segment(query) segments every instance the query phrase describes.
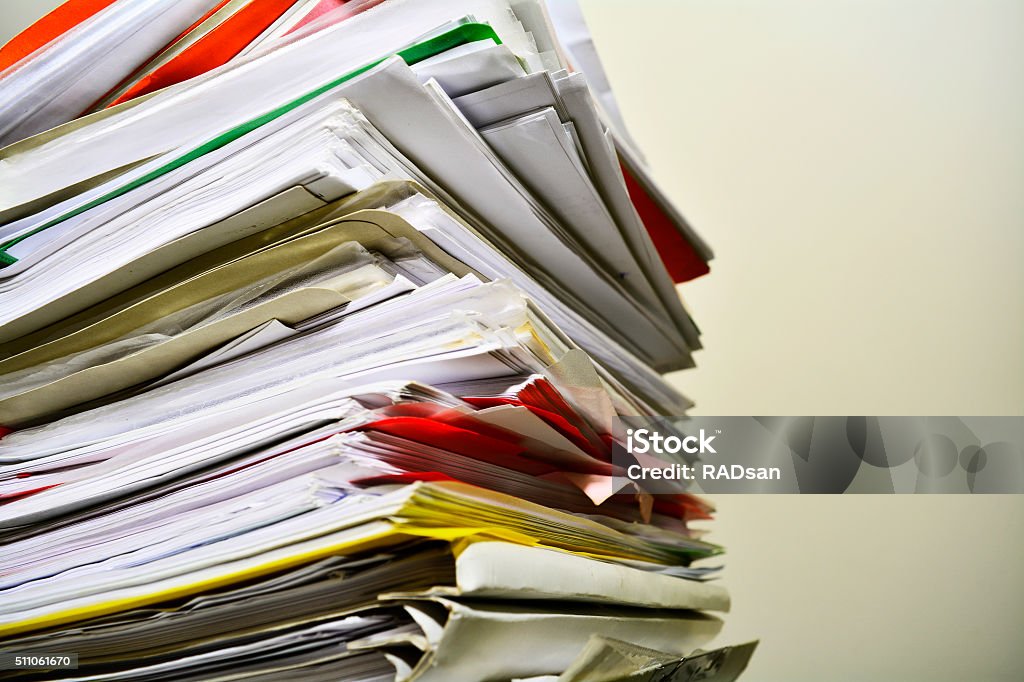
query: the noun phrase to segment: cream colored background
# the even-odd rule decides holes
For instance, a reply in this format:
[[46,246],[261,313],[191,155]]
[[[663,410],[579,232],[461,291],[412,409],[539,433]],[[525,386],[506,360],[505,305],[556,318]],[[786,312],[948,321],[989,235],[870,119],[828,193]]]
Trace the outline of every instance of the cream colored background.
[[[711,275],[681,288],[706,340],[695,369],[672,377],[703,414],[1022,414],[1024,405],[1024,3],[1019,0],[581,0],[629,127],[664,188],[717,251]],[[727,582],[735,600],[721,640],[762,639],[746,679],[752,682],[1024,680],[1024,499],[1017,497],[850,497],[720,496],[711,538],[726,545]]]
[[[718,252],[712,275],[682,288],[706,336],[697,369],[672,378],[707,414],[1021,414],[1024,405],[1024,2],[1013,0],[581,0],[627,121],[664,187]],[[1024,667],[1024,501],[1018,497],[720,497],[712,538],[729,546],[727,581],[735,600],[722,641],[760,637],[763,643],[745,679],[751,682],[1021,680]],[[0,0],[0,42],[58,3],[49,0]]]

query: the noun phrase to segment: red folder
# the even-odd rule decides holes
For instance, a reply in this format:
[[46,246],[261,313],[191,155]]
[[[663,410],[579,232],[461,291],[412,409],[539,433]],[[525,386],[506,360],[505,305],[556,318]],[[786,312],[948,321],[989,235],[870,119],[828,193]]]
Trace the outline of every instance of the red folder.
[[650,236],[653,243],[674,282],[680,283],[692,280],[710,272],[709,266],[676,226],[674,222],[630,171],[626,164],[620,164],[630,198]]
[[523,447],[514,442],[432,420],[412,417],[399,417],[376,421],[360,427],[356,430],[371,430],[395,436],[436,448],[443,449],[495,465],[515,469],[531,475],[540,475],[557,471],[556,467],[529,458]]
[[253,0],[171,61],[144,77],[109,106],[115,105],[195,77],[225,64],[250,44],[294,4],[296,0]]

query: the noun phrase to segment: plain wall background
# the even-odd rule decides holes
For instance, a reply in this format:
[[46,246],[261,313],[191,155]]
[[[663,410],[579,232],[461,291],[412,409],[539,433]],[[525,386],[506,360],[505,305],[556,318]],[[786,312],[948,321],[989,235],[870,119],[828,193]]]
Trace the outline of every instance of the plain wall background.
[[0,0],[0,46],[33,22],[61,4],[63,0]]
[[[581,0],[627,122],[664,188],[717,251],[711,275],[681,288],[708,346],[696,356],[699,368],[671,377],[705,414],[1022,414],[1024,400],[1024,3],[1014,0]],[[1024,669],[1024,501],[1020,497],[720,496],[711,538],[728,546],[726,580],[735,601],[721,641],[763,640],[745,679],[754,682],[812,681],[1019,680]],[[1,0],[0,43],[59,3],[52,0]]]
[[593,32],[629,126],[664,188],[717,251],[711,275],[681,288],[703,332],[707,350],[697,355],[698,369],[674,377],[703,414],[1024,414],[1024,28],[1024,4],[1019,0],[640,0],[582,0]]

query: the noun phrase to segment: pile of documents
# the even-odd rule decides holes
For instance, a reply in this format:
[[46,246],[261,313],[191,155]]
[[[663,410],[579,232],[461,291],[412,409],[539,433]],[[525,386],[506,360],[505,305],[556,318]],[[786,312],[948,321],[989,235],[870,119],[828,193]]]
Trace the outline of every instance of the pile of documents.
[[713,646],[729,596],[714,580],[718,549],[687,523],[711,517],[708,503],[683,491],[655,496],[616,477],[610,452],[631,417],[684,414],[690,405],[660,374],[690,366],[700,337],[674,286],[706,272],[711,253],[659,191],[625,130],[578,7],[564,0],[70,0],[0,50],[0,270],[0,651],[78,655],[78,669],[5,673],[30,680],[560,680],[733,680],[743,671],[755,645]]

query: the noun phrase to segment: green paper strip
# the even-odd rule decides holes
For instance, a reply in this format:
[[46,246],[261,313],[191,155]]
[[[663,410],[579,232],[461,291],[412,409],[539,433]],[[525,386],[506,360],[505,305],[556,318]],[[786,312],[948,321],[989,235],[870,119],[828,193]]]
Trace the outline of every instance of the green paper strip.
[[[57,217],[27,233],[0,245],[0,269],[16,263],[18,259],[7,253],[8,249],[29,237],[113,199],[125,194],[232,142],[269,122],[381,64],[386,59],[381,59],[346,74],[312,91],[261,116],[228,130],[202,145],[126,184],[77,208]],[[501,41],[490,25],[477,23],[465,23],[437,36],[411,46],[396,53],[411,65],[464,44],[489,39],[500,45]]]

